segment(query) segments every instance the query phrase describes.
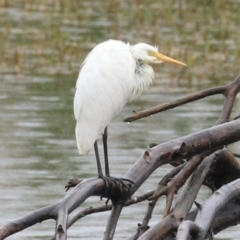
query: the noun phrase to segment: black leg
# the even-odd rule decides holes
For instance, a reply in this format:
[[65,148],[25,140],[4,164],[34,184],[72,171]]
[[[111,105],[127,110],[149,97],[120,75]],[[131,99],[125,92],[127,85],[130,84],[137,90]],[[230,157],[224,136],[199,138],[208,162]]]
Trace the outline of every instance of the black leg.
[[99,155],[97,141],[95,141],[94,146],[94,147],[96,158],[98,173],[99,178],[103,179],[105,183],[105,191],[103,195],[100,197],[106,197],[108,198],[107,203],[110,198],[112,202],[116,202],[123,197],[130,197],[130,192],[131,186],[130,186],[124,182],[127,182],[133,184],[132,180],[115,178],[110,176],[109,166],[108,159],[107,137],[108,136],[107,131],[107,127],[106,127],[102,136],[104,152],[105,166],[105,175],[103,175]]
[[98,148],[97,141],[95,141],[94,146],[95,153],[97,166],[98,172],[98,176],[101,177],[103,176],[102,169],[99,156]]
[[102,136],[103,144],[104,152],[105,168],[105,174],[106,176],[110,176],[109,166],[108,159],[108,155],[107,140],[108,135],[107,132],[107,126],[104,131],[104,134]]
[[[105,191],[101,197],[105,197],[112,200],[112,202],[116,202],[120,199],[124,197],[130,197],[130,192],[131,186],[133,183],[132,181],[127,179],[115,178],[110,176],[108,160],[107,138],[107,126],[104,131],[103,138],[104,155],[105,159],[105,174],[107,175],[103,175],[98,148],[97,141],[95,141],[94,146],[96,160],[98,172],[98,177],[102,179],[105,183]],[[71,187],[75,187],[75,186],[82,181],[77,180],[73,178],[66,186],[67,190]],[[125,183],[126,182],[130,183],[130,185]]]

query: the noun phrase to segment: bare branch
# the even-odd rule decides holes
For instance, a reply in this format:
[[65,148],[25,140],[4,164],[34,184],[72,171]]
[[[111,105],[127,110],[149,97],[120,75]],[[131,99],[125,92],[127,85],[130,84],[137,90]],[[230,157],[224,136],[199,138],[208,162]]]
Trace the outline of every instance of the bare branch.
[[[239,90],[240,82],[240,74],[233,82],[228,85],[209,89],[194,93],[180,99],[175,100],[171,102],[165,103],[148,109],[140,111],[135,111],[132,116],[128,117],[129,118],[124,119],[124,122],[130,122],[135,121],[139,119],[153,115],[157,113],[165,111],[185,104],[188,103],[214,95],[218,94],[222,94],[226,96],[228,100],[227,99],[227,104],[224,105],[224,110],[222,115],[220,119],[226,119],[226,116],[230,116],[230,115],[235,98],[236,95]],[[229,96],[234,96],[232,97]],[[221,122],[220,120],[219,123]],[[224,122],[226,121],[221,121]]]
[[104,190],[104,184],[103,180],[99,179],[90,179],[84,181],[73,190],[72,192],[65,196],[62,200],[55,204],[42,208],[31,213],[22,218],[15,221],[11,222],[4,226],[0,227],[0,239],[4,239],[6,237],[42,221],[49,219],[54,219],[57,221],[56,228],[56,239],[63,239],[66,235],[66,231],[67,227],[66,227],[68,215],[83,202],[90,196],[95,195],[99,196]]
[[170,214],[142,235],[138,240],[153,240],[162,239],[171,231],[177,228],[181,222],[187,215],[195,199],[198,192],[207,173],[212,163],[216,159],[216,154],[212,154],[204,159],[204,160],[199,166],[196,171],[193,175],[191,179],[188,179],[187,183],[183,187],[178,195],[175,206],[170,213]]

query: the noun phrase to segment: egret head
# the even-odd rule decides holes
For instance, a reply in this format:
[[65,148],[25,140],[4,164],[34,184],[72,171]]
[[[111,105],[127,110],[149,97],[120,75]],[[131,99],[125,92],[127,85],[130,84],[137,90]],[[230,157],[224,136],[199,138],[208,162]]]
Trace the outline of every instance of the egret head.
[[179,61],[166,56],[158,52],[158,48],[144,43],[139,43],[133,46],[133,54],[136,60],[139,60],[145,63],[150,64],[158,64],[164,62],[172,63],[177,64],[184,66],[188,66],[187,65]]

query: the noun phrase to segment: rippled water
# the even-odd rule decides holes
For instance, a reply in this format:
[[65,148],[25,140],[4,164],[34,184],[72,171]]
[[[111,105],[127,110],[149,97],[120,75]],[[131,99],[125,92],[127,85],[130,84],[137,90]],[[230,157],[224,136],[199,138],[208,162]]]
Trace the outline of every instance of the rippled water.
[[[26,6],[16,6],[0,7],[2,36],[7,50],[1,49],[5,60],[1,62],[0,89],[0,162],[1,167],[0,190],[0,225],[23,216],[36,209],[55,202],[65,195],[64,186],[70,178],[87,178],[96,176],[97,171],[93,151],[86,157],[79,157],[77,152],[74,133],[75,122],[73,116],[72,104],[75,84],[80,63],[88,50],[96,43],[107,37],[113,37],[134,39],[136,32],[124,35],[127,31],[121,29],[128,24],[120,12],[117,17],[123,19],[120,25],[115,29],[117,19],[111,13],[99,21],[103,9],[97,10],[100,2],[92,5],[87,1],[83,1],[83,7],[78,10],[79,23],[72,15],[65,15],[61,5],[50,14],[46,11],[45,5],[38,5],[39,9],[26,2]],[[109,127],[109,153],[111,173],[115,176],[122,176],[131,166],[151,142],[161,143],[214,125],[220,112],[223,100],[222,96],[216,96],[128,124],[121,121],[135,110],[139,110],[181,97],[191,92],[209,85],[206,76],[202,76],[202,83],[193,77],[188,85],[189,72],[185,73],[179,68],[163,65],[156,68],[156,82],[149,90],[136,101],[129,103],[123,110],[112,122]],[[109,213],[102,213],[89,216],[77,222],[69,231],[69,239],[101,239]],[[124,209],[116,233],[116,239],[121,239],[134,233],[146,210],[147,202]],[[47,221],[30,228],[9,238],[10,239],[47,239],[54,233],[54,221]],[[136,195],[144,193],[150,189],[154,189],[159,181],[170,167],[165,165],[154,173],[138,191]],[[50,38],[42,33],[47,33],[52,36],[55,24],[59,23],[60,15],[64,20],[64,24],[57,31],[62,33],[58,48],[52,43]],[[217,236],[223,239],[238,239],[239,228],[230,228]],[[152,220],[151,225],[158,220],[165,205],[164,198],[159,203]],[[139,19],[138,11],[145,11],[141,4],[133,12],[137,15],[135,22],[138,29],[147,22],[143,19]],[[96,205],[102,205],[98,198],[94,197],[87,200],[81,208]],[[173,30],[166,26],[162,31],[168,33],[166,38],[162,43],[166,43],[170,37],[175,35]],[[209,191],[204,188],[199,197],[201,201],[209,195]],[[153,35],[153,27],[145,36],[140,32],[141,40]],[[217,79],[217,81],[231,81],[235,70],[225,79]],[[8,36],[10,40],[4,39],[2,33],[9,28]],[[66,53],[61,59],[61,52],[63,48]],[[79,55],[74,54],[75,49],[79,49]],[[157,38],[152,38],[151,42],[155,42]],[[53,38],[53,42],[57,44],[57,40]],[[183,33],[180,41],[184,39]],[[238,102],[234,109],[238,108]],[[63,43],[70,43],[62,46]],[[22,25],[27,22],[27,26]],[[146,25],[143,30],[147,29]]]

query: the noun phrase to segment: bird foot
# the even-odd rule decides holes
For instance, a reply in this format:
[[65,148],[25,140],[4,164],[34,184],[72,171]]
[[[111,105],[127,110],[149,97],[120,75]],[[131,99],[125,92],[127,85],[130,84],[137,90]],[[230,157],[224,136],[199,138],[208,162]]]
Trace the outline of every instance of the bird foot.
[[103,179],[105,183],[105,191],[101,198],[106,197],[107,199],[106,204],[107,206],[108,201],[111,199],[112,202],[117,202],[123,199],[130,199],[131,197],[130,191],[132,186],[133,183],[134,185],[134,182],[128,179],[121,178],[117,178],[109,176],[100,175],[99,178]]

